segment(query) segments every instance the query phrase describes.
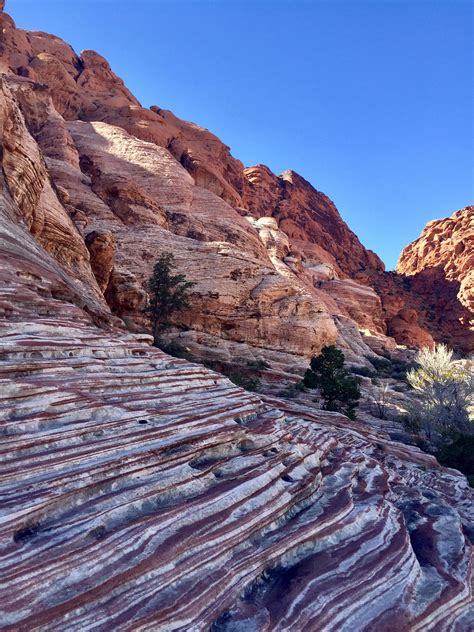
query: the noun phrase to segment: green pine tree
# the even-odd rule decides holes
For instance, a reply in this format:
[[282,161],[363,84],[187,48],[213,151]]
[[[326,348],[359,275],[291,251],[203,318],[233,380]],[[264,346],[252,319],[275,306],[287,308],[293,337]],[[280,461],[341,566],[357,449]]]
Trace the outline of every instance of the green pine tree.
[[355,411],[361,396],[360,389],[360,379],[353,376],[344,369],[344,354],[334,346],[325,346],[321,351],[321,355],[311,358],[310,367],[306,372],[303,381],[306,388],[319,388],[324,402],[324,408],[327,410],[345,413],[350,419],[355,419]]
[[161,346],[161,334],[171,326],[171,316],[175,313],[191,308],[188,300],[190,288],[196,284],[187,280],[185,275],[172,273],[176,266],[173,254],[169,252],[163,252],[154,266],[152,275],[148,281],[147,287],[148,291],[148,300],[144,310],[150,322],[155,346]]

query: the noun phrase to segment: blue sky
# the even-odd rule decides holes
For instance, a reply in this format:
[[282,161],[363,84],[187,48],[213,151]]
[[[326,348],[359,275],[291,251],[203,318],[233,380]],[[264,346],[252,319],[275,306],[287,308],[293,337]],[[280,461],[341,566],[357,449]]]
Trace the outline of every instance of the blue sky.
[[278,174],[291,167],[335,201],[340,213],[366,246],[376,251],[392,270],[402,248],[417,237],[428,220],[446,216],[474,201],[473,84],[474,4],[468,0],[336,0],[326,1],[294,0],[148,0],[7,0],[6,8],[20,27],[51,32],[65,39],[78,51],[89,47],[103,54],[144,106],[158,105],[214,131],[246,165],[265,163]]

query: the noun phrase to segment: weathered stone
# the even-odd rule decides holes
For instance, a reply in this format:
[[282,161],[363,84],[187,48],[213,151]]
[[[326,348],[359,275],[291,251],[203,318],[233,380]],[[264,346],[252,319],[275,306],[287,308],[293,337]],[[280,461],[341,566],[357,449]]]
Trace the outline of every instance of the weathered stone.
[[[294,380],[321,346],[337,342],[353,365],[367,355],[396,348],[385,327],[408,345],[431,344],[426,324],[440,337],[446,325],[428,320],[425,295],[415,293],[423,271],[408,279],[384,272],[379,259],[359,243],[328,198],[291,171],[278,177],[262,166],[247,170],[212,133],[158,108],[143,109],[98,53],[86,51],[80,57],[58,37],[20,30],[1,12],[0,142],[2,146],[0,180],[0,573],[0,621],[7,630],[75,630],[281,630],[469,630],[472,626],[472,558],[466,535],[473,531],[473,495],[463,475],[440,467],[433,457],[390,439],[384,429],[301,404],[250,394],[202,366],[172,358],[151,347],[151,337],[141,332],[146,280],[160,252],[173,251],[179,270],[195,281],[191,310],[176,317],[180,340],[193,354],[221,362],[272,363],[271,379]],[[449,323],[449,333],[465,340],[462,324]]]
[[243,622],[247,629],[383,630],[395,626],[402,629],[466,630],[470,628],[472,596],[470,585],[471,552],[465,535],[473,525],[474,495],[463,475],[440,467],[432,456],[389,439],[383,431],[374,432],[369,425],[303,405],[248,393],[204,367],[169,357],[148,345],[151,337],[95,328],[88,314],[74,303],[74,283],[24,229],[6,219],[0,239],[0,292],[2,361],[0,365],[0,518],[1,568],[0,607],[2,625],[15,629],[197,629],[232,629]]
[[[229,148],[207,130],[178,118],[159,107],[144,109],[112,71],[107,61],[94,51],[85,51],[79,56],[59,38],[43,33],[29,33],[17,28],[4,12],[0,17],[3,29],[3,63],[17,92],[29,129],[41,147],[47,166],[66,211],[81,235],[100,229],[111,230],[108,221],[112,219],[138,230],[153,223],[165,230],[200,243],[229,243],[240,246],[244,257],[258,258],[266,269],[305,290],[333,323],[332,332],[318,336],[318,340],[333,341],[337,317],[352,317],[360,329],[375,334],[392,330],[397,337],[399,329],[392,325],[397,315],[388,307],[392,290],[385,292],[386,284],[398,291],[390,276],[384,278],[383,265],[375,254],[365,249],[342,220],[331,201],[294,172],[288,171],[278,177],[263,165],[245,169],[241,163],[230,155]],[[459,329],[458,317],[448,323],[423,311],[409,292],[404,289],[401,310],[405,304],[419,312],[418,329],[412,339],[406,328],[398,341],[413,347],[432,336],[469,349],[471,342],[464,340],[466,314]],[[171,183],[179,173],[181,189],[164,184],[150,191],[145,182],[147,170],[141,168],[152,155],[145,143],[155,146],[155,164],[166,165]],[[274,223],[270,230],[262,224],[245,227],[238,215]],[[341,280],[344,292],[333,292],[336,283],[321,292],[321,282]],[[140,274],[126,263],[141,285],[148,268],[140,269]],[[217,323],[208,319],[200,326],[214,334]],[[185,185],[177,161],[194,178]],[[312,344],[304,348],[302,339],[297,352],[309,355],[316,347]],[[339,344],[349,346],[360,345],[361,341],[339,339]],[[382,308],[371,290],[361,289],[361,284],[374,288],[381,298]],[[98,120],[110,126],[105,138]],[[113,149],[107,146],[108,136],[113,137]],[[151,261],[156,254],[148,252],[143,255]],[[93,139],[93,132],[102,139],[102,145]],[[67,128],[62,117],[74,121]],[[210,293],[220,293],[216,282]],[[278,246],[268,244],[277,235]],[[117,245],[120,251],[120,240],[113,230]],[[81,165],[79,160],[76,142],[80,146]],[[123,129],[129,133],[132,139],[127,141]],[[108,168],[113,164],[121,176]],[[277,249],[284,244],[284,255]],[[190,207],[189,195],[195,196]],[[221,197],[226,206],[215,200]],[[252,312],[251,299],[246,301]],[[77,122],[79,118],[92,124]],[[356,331],[348,327],[346,333]]]
[[419,294],[428,298],[436,316],[446,323],[447,330],[450,326],[450,317],[455,321],[461,321],[467,330],[469,326],[474,326],[474,205],[458,211],[448,218],[429,222],[418,239],[405,248],[401,254],[397,266],[397,272],[408,277],[410,285]]
[[90,254],[90,258],[91,268],[101,291],[104,292],[108,285],[114,262],[114,239],[111,231],[92,231],[86,235],[85,242]]

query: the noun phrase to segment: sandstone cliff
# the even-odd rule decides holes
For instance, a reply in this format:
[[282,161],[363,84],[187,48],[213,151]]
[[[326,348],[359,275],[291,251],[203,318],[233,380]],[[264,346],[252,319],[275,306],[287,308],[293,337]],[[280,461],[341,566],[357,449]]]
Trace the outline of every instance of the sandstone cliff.
[[406,247],[401,254],[397,266],[397,272],[406,277],[412,290],[430,302],[433,310],[451,312],[452,317],[458,319],[465,328],[474,326],[474,207],[470,206],[458,211],[448,218],[429,222],[418,239]]
[[472,559],[467,537],[472,535],[474,496],[463,475],[440,467],[434,458],[337,414],[245,392],[202,366],[174,359],[149,346],[149,336],[127,334],[113,326],[99,328],[92,322],[98,315],[94,294],[86,297],[82,286],[33,238],[2,181],[0,207],[3,228],[0,237],[0,432],[0,621],[3,630],[181,630],[319,630],[326,632],[389,630],[469,631],[472,621]]
[[264,165],[246,169],[211,132],[175,117],[172,113],[157,107],[143,108],[101,56],[90,50],[77,55],[67,44],[53,35],[18,30],[10,17],[1,12],[1,67],[6,85],[27,128],[29,141],[20,151],[28,158],[32,153],[46,184],[40,201],[26,191],[34,182],[15,179],[14,168],[8,165],[10,191],[29,218],[31,231],[55,258],[96,296],[97,309],[109,309],[131,327],[141,326],[144,284],[159,251],[165,248],[175,254],[180,268],[197,282],[192,312],[176,321],[181,337],[197,356],[208,356],[211,350],[223,360],[235,355],[252,358],[257,348],[279,366],[303,365],[307,358],[323,345],[337,342],[351,358],[371,353],[370,346],[392,348],[396,341],[413,347],[432,343],[432,336],[466,347],[462,332],[442,321],[432,328],[413,295],[404,287],[403,297],[375,254],[365,249],[343,221],[330,200],[291,170],[277,177]]
[[[170,113],[142,109],[101,57],[89,51],[77,57],[64,42],[42,33],[27,33],[15,28],[11,18],[2,13],[4,85],[18,121],[24,121],[24,144],[17,130],[10,133],[20,145],[11,162],[21,166],[17,153],[39,166],[34,176],[51,189],[48,194],[55,202],[47,205],[51,230],[46,230],[36,206],[43,200],[32,198],[29,188],[37,182],[8,173],[10,152],[5,155],[7,187],[30,222],[31,231],[68,271],[89,284],[97,296],[97,308],[108,308],[130,323],[140,323],[144,298],[144,283],[160,250],[172,250],[181,268],[197,281],[192,312],[176,323],[189,331],[183,334],[195,353],[207,354],[211,346],[226,356],[225,342],[245,346],[231,353],[253,356],[252,347],[262,347],[277,354],[276,359],[291,365],[288,354],[306,355],[341,337],[336,320],[347,321],[344,327],[356,341],[360,337],[346,310],[340,309],[332,298],[315,288],[281,260],[287,252],[274,253],[261,237],[268,232],[258,220],[247,218],[228,203],[243,204],[237,189],[244,190],[246,180],[242,165],[230,157],[228,149],[207,131],[174,118]],[[70,248],[61,249],[61,243],[70,244]],[[281,234],[276,225],[273,232]]]

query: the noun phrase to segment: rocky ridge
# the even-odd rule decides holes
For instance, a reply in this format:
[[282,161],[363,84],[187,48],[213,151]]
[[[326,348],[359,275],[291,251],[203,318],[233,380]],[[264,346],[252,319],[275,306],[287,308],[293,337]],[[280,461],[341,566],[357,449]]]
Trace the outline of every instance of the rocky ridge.
[[[145,282],[158,251],[165,247],[174,253],[182,270],[197,280],[192,312],[177,320],[180,338],[198,358],[214,354],[227,361],[234,355],[252,358],[256,350],[284,369],[300,366],[323,345],[337,342],[351,359],[372,354],[371,348],[393,348],[396,342],[421,347],[445,336],[459,347],[471,348],[465,328],[454,318],[447,322],[444,311],[434,308],[435,316],[427,319],[423,302],[406,289],[400,292],[400,279],[384,272],[379,257],[364,248],[342,220],[332,202],[291,170],[278,177],[263,165],[247,169],[229,153],[229,148],[209,131],[175,117],[172,113],[157,107],[143,108],[101,56],[90,50],[78,55],[56,36],[17,29],[9,15],[2,13],[1,67],[19,118],[24,120],[29,145],[17,148],[38,165],[37,173],[53,191],[42,191],[42,200],[32,200],[28,209],[23,202],[26,180],[9,173],[7,184],[31,223],[30,230],[70,273],[96,294],[98,309],[108,309],[131,327],[141,324]],[[48,222],[43,223],[41,208],[47,208]],[[21,168],[16,152],[10,152],[13,161]]]
[[455,310],[455,315],[466,328],[474,324],[474,206],[470,206],[458,211],[448,218],[432,221],[427,224],[419,238],[406,247],[401,253],[397,266],[397,271],[408,278],[411,286],[419,295],[429,298],[434,295],[443,295],[446,299],[446,305]]

